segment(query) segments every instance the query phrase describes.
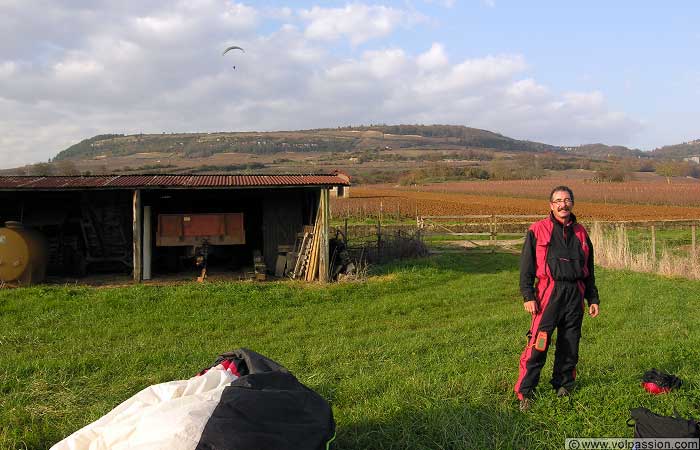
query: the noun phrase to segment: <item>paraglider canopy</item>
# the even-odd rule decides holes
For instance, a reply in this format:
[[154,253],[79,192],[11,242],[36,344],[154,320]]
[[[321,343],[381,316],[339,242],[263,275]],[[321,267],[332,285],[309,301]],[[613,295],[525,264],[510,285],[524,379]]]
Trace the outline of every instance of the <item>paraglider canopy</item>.
[[231,46],[229,47],[228,47],[223,51],[222,56],[224,55],[231,50],[238,49],[236,50],[240,50],[245,53],[245,50],[242,48],[238,46]]

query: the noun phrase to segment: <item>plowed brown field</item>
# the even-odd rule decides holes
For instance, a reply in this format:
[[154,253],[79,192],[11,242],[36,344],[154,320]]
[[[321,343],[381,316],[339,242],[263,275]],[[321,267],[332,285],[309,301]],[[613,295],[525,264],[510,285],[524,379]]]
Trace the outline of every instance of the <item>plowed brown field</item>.
[[[581,201],[601,203],[622,203],[691,206],[700,206],[700,180],[688,178],[674,178],[670,184],[665,182],[665,177],[656,177],[648,181],[633,181],[621,183],[594,183],[589,180],[567,178],[539,180],[485,181],[472,181],[428,184],[424,186],[414,187],[402,187],[398,189],[409,191],[436,192],[535,198],[545,198],[555,185],[566,185],[573,189],[577,200]],[[392,188],[385,184],[383,187]]]
[[384,185],[351,187],[351,197],[346,199],[334,199],[332,206],[334,217],[377,217],[381,206],[384,217],[413,217],[420,215],[520,214],[546,214],[548,210],[547,196],[552,188],[559,184],[567,184],[573,189],[576,196],[575,212],[580,220],[649,220],[700,219],[700,182],[685,182],[673,184],[637,182],[601,185],[569,180],[535,180],[537,181],[444,183],[415,188],[394,188]]

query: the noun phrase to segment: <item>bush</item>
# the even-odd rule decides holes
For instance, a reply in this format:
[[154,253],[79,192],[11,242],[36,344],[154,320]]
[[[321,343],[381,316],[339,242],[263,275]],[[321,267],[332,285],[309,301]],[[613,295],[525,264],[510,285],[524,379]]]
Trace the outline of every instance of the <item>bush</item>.
[[628,167],[624,166],[615,165],[607,168],[602,169],[596,172],[593,178],[593,182],[623,182],[631,180],[633,178],[631,170]]

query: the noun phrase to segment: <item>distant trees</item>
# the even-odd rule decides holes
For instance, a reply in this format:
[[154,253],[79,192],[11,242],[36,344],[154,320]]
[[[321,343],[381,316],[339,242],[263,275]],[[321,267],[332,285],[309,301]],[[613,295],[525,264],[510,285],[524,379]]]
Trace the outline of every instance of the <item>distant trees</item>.
[[678,168],[676,163],[670,162],[664,162],[656,166],[656,173],[662,176],[666,177],[667,183],[670,184],[670,178],[678,175],[679,173]]
[[511,161],[504,158],[497,158],[491,161],[488,166],[489,178],[495,180],[539,179],[544,175],[544,170],[541,164],[533,155],[525,154],[521,154]]
[[27,168],[27,174],[33,176],[47,176],[54,175],[54,167],[49,163],[37,163],[32,165]]
[[57,175],[71,176],[80,175],[81,173],[74,161],[63,159],[53,163],[54,167],[54,174]]
[[700,178],[700,167],[696,163],[673,161],[664,161],[656,165],[656,173],[662,176],[666,177],[667,183],[670,183],[670,178],[678,176],[688,176],[696,178]]
[[628,181],[632,179],[632,174],[629,170],[622,166],[618,165],[616,165],[597,171],[594,176],[593,179],[594,182],[621,182]]
[[454,167],[443,164],[436,164],[426,167],[413,170],[399,177],[398,182],[403,185],[407,185],[420,184],[428,182],[432,182],[453,180],[474,179],[489,179],[490,175],[488,171],[480,167],[471,166],[467,167]]

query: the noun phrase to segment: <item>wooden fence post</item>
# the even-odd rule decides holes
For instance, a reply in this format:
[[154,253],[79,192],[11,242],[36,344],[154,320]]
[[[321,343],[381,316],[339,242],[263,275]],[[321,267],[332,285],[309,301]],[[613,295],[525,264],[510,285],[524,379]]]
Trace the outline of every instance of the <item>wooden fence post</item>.
[[379,220],[377,224],[377,257],[380,262],[381,260],[381,242],[382,238],[381,233],[381,220]]
[[348,241],[348,219],[346,216],[344,223],[344,243],[347,247]]
[[695,259],[697,255],[696,250],[696,225],[694,222],[691,226],[692,244],[692,255],[693,259]]
[[652,243],[651,247],[652,255],[652,259],[655,264],[656,260],[656,239],[655,226],[651,224],[651,233]]

